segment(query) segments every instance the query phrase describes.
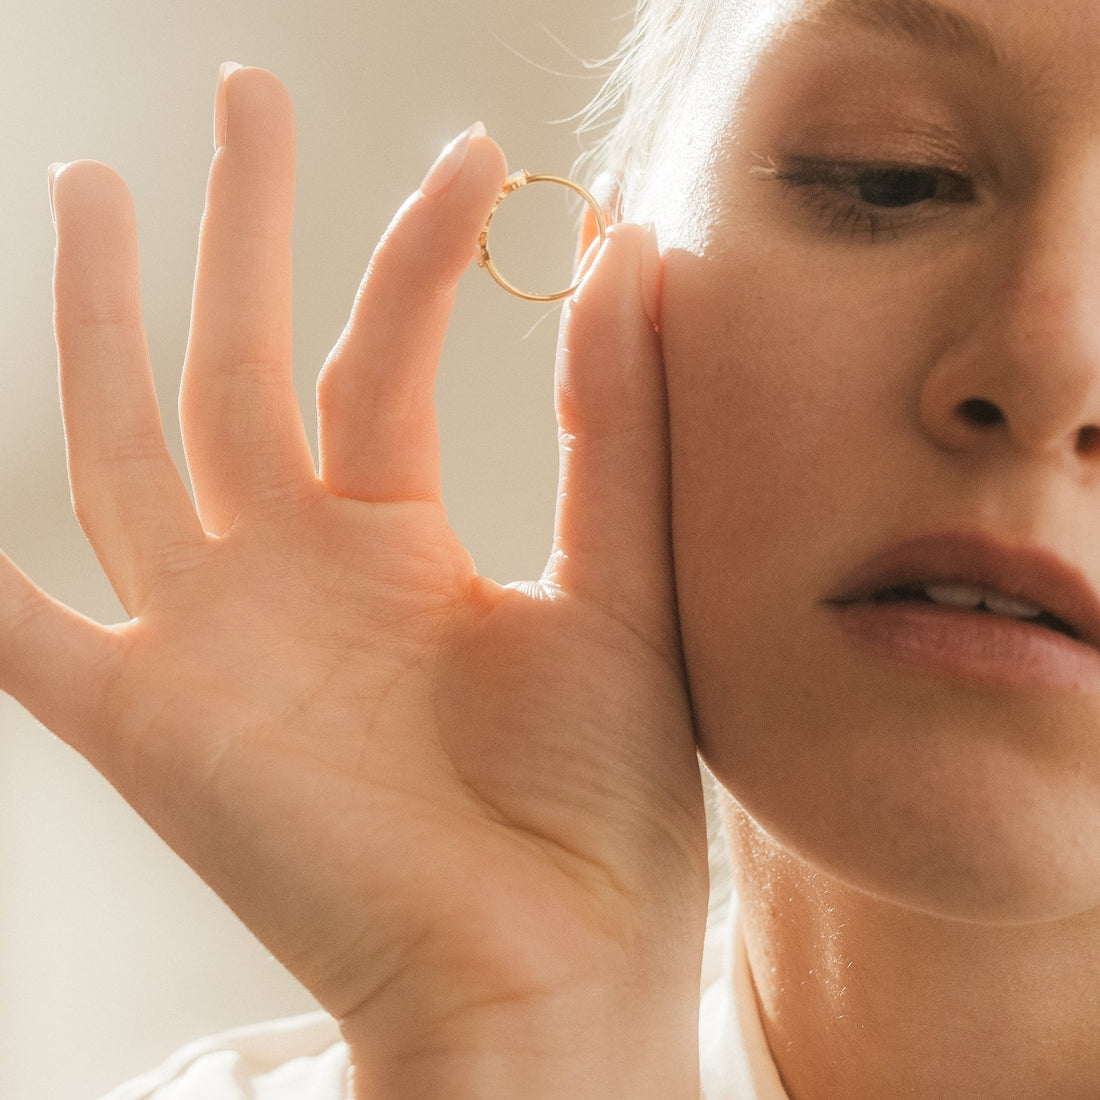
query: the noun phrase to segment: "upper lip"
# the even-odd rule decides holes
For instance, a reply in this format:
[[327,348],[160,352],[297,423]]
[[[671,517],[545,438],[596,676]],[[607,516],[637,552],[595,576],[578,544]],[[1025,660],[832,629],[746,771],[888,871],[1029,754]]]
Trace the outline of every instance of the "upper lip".
[[1081,572],[1050,551],[1037,546],[1005,540],[983,532],[949,532],[923,535],[898,544],[872,556],[839,583],[836,593],[826,601],[837,605],[865,601],[892,588],[949,583],[958,583],[981,587],[1038,606],[1066,624],[1081,641],[1100,649],[1100,598]]

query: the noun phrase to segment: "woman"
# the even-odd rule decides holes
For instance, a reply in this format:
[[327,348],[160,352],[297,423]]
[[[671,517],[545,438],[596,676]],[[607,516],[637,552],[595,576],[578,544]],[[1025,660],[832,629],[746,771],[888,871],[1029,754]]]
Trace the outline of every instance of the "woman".
[[[1100,967],[1100,561],[1095,550],[1100,436],[1100,333],[1093,320],[1098,10],[1049,0],[833,0],[694,4],[646,8],[619,82],[626,113],[606,149],[621,217],[565,312],[558,363],[563,465],[554,554],[540,583],[503,589],[478,576],[443,516],[430,389],[454,286],[506,175],[502,153],[477,126],[449,147],[387,232],[319,383],[320,472],[314,470],[289,381],[289,250],[293,122],[284,89],[262,70],[223,70],[181,409],[194,507],[162,444],[139,319],[133,214],[119,178],[89,161],[55,172],[57,333],[76,510],[132,621],[104,629],[49,601],[8,565],[0,583],[4,687],[92,761],[338,1020],[339,1036],[296,1033],[309,1060],[252,1075],[254,1095],[343,1093],[359,1097],[494,1096],[748,1097],[1094,1097],[1100,1093],[1095,977]],[[706,834],[696,749],[720,783],[738,896],[727,977],[697,1000],[707,898]],[[213,1053],[167,1071],[177,1096],[229,1089]],[[230,1038],[221,1047],[278,1047],[286,1034]],[[117,1096],[156,1095],[155,1079]]]

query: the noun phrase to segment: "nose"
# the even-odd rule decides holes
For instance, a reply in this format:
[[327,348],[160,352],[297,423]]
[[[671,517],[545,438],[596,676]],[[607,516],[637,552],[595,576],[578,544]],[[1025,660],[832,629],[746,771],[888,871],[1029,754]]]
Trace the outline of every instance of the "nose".
[[[1100,211],[1094,197],[1082,195],[1080,175],[1076,187],[1067,187],[1005,233],[1007,240],[995,259],[987,253],[949,308],[953,338],[923,379],[919,408],[924,431],[940,446],[953,451],[977,451],[1010,448],[1027,455],[1086,461],[1100,468],[1100,227]],[[1097,179],[1093,173],[1091,190],[1095,196]]]

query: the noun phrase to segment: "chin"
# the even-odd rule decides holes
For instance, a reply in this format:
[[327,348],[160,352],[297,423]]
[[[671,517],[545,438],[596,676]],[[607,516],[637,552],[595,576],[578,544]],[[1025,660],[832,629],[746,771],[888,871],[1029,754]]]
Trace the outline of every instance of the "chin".
[[[798,762],[776,781],[775,759],[739,751],[738,738],[700,738],[701,757],[731,797],[735,816],[740,810],[763,835],[753,847],[754,874],[786,874],[796,864],[796,879],[817,890],[822,880],[900,909],[952,921],[1008,926],[1069,920],[1100,907],[1100,801],[1085,779],[1064,775],[1043,779],[1034,761],[1018,755],[978,750],[939,757],[933,746],[889,762],[857,749],[846,761],[844,748],[827,736],[806,739],[818,752],[791,754]],[[760,745],[760,730],[749,744]]]
[[855,866],[851,861],[822,859],[822,871],[829,873],[825,865],[832,862],[838,880],[870,897],[900,909],[950,921],[1001,927],[1023,926],[1068,921],[1100,908],[1100,867],[1056,859],[1044,864],[1034,851],[983,851],[981,846],[962,841],[955,853],[930,852],[914,866],[876,865],[871,861]]

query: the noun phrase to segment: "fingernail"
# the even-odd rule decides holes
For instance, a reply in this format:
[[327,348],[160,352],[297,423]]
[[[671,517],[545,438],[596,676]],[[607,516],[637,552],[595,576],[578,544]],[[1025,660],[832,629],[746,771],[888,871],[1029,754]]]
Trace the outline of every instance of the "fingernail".
[[643,245],[641,272],[641,290],[644,308],[655,330],[659,330],[660,322],[663,267],[659,251],[656,230],[653,223],[649,223]]
[[486,129],[483,123],[478,121],[452,141],[443,151],[425,176],[420,186],[421,193],[427,196],[439,193],[456,177],[465,162],[471,137],[486,136]]
[[231,73],[244,66],[233,62],[225,62],[220,67],[216,91],[214,130],[214,139],[215,151],[221,150],[226,143],[228,119],[228,104],[226,90],[226,80]]
[[65,166],[65,162],[55,162],[49,165],[48,172],[48,185],[51,215],[51,218],[56,226],[56,216],[54,198],[54,188],[56,177]]
[[604,170],[596,178],[589,189],[592,194],[597,200],[610,221],[617,220],[619,206],[621,185],[618,176],[609,170]]

